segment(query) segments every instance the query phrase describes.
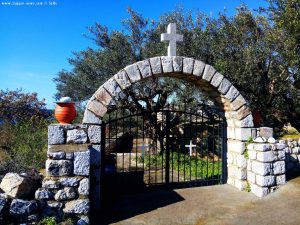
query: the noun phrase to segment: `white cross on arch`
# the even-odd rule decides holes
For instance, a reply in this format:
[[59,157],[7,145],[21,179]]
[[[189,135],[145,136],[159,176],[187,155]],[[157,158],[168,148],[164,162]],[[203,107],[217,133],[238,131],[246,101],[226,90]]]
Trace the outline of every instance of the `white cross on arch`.
[[188,145],[186,145],[184,146],[189,148],[189,151],[191,157],[192,155],[192,151],[194,147],[198,147],[192,143],[192,140],[190,140],[190,144]]
[[176,23],[170,23],[167,28],[167,33],[165,33],[161,34],[161,41],[169,41],[168,52],[168,56],[176,56],[176,42],[182,42],[183,40],[183,35],[177,34],[176,31]]

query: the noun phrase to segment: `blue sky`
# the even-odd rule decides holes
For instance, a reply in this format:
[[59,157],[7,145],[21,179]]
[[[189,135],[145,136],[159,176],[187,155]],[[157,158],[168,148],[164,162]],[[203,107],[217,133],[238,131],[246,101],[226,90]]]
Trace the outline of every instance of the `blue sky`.
[[[210,15],[215,16],[226,8],[229,15],[235,13],[235,8],[243,2],[251,8],[254,9],[260,6],[265,6],[266,2],[262,0],[245,0],[243,1],[237,0],[153,0],[149,1],[145,0],[54,0],[50,1],[36,0],[0,0],[0,89],[14,89],[21,88],[28,92],[37,92],[40,99],[45,98],[48,107],[53,109],[54,103],[55,85],[52,80],[61,69],[71,69],[68,63],[67,59],[72,56],[72,52],[83,50],[94,43],[82,36],[86,31],[86,27],[98,22],[107,26],[112,29],[122,29],[121,20],[129,17],[125,9],[129,6],[146,17],[153,19],[158,19],[161,14],[174,9],[176,5],[182,5],[186,9],[197,9]],[[27,5],[33,3],[41,5]]]

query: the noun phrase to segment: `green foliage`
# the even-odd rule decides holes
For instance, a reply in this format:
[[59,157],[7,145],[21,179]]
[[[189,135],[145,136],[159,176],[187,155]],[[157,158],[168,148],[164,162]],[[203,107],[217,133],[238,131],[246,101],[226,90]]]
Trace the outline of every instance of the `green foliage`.
[[249,182],[247,180],[247,183],[245,189],[246,192],[251,192],[251,187]]
[[56,218],[54,217],[47,217],[43,218],[40,222],[39,220],[38,225],[57,225],[58,223],[56,222]]

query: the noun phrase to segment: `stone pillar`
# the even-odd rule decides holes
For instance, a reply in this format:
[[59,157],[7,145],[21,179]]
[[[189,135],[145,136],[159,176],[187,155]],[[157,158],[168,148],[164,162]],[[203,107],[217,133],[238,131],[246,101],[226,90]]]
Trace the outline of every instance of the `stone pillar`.
[[[84,221],[88,221],[91,207],[96,207],[90,205],[90,196],[93,196],[93,202],[100,201],[100,194],[97,188],[100,189],[99,183],[100,169],[100,151],[101,129],[101,125],[63,125],[53,124],[48,127],[48,148],[46,166],[46,175],[43,181],[42,186],[35,194],[36,199],[40,202],[43,209],[42,216],[55,216],[59,219],[68,214],[77,215],[79,220]],[[90,183],[92,183],[93,188],[90,192]],[[96,180],[95,175],[98,177]]]

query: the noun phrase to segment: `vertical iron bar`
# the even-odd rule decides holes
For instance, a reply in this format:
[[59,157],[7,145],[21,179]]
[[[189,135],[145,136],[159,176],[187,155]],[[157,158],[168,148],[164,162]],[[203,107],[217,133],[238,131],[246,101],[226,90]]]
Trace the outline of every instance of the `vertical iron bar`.
[[170,112],[168,109],[166,112],[166,150],[165,148],[166,152],[166,164],[165,175],[165,179],[166,185],[169,185],[169,176],[170,168],[169,170],[170,166],[169,167],[170,159],[170,148],[169,150],[170,144]]

